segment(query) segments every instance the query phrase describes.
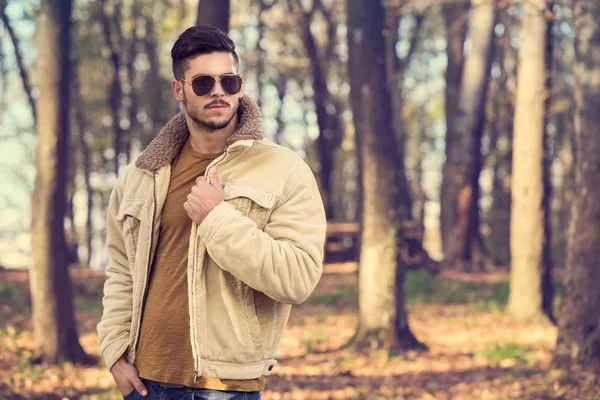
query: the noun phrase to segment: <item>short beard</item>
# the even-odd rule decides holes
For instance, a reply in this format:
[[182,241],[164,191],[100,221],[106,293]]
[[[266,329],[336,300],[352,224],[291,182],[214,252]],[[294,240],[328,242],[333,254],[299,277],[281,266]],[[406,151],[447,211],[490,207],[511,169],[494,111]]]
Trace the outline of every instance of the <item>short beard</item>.
[[197,127],[203,130],[220,130],[228,126],[232,122],[233,118],[237,117],[237,109],[228,120],[224,121],[208,121],[202,120],[196,116],[196,115],[192,110],[187,107],[188,103],[187,97],[184,91],[183,94],[183,105],[185,109],[187,114],[193,122]]

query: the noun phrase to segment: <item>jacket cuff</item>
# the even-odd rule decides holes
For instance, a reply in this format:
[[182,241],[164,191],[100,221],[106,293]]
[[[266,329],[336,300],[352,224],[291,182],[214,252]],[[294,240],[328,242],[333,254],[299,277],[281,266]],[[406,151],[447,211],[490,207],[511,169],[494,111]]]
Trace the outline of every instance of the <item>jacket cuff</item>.
[[229,213],[235,211],[235,208],[230,204],[224,201],[223,201],[211,210],[206,217],[198,227],[197,233],[207,244],[211,239],[216,232],[221,224],[221,220]]
[[117,341],[112,343],[102,352],[102,356],[104,360],[109,371],[120,358],[124,355],[128,348],[128,339]]

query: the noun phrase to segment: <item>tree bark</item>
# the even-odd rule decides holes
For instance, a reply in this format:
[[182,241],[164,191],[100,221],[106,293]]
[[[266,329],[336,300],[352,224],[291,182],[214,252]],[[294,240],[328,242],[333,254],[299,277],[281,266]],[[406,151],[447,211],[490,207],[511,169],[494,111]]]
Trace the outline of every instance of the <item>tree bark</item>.
[[[469,35],[471,39],[471,48],[464,62],[458,103],[453,112],[457,113],[451,120],[453,125],[449,127],[451,140],[447,149],[447,159],[443,174],[446,189],[442,207],[452,207],[454,216],[446,241],[445,261],[447,264],[466,263],[467,267],[482,254],[479,231],[479,174],[482,166],[481,143],[485,120],[485,104],[487,96],[490,72],[493,56],[493,32],[496,20],[497,0],[482,3],[474,0],[476,4],[473,8],[470,22]],[[446,220],[443,229],[448,230]]]
[[285,76],[279,75],[277,81],[273,83],[276,88],[279,102],[277,113],[275,119],[277,122],[277,130],[274,139],[275,143],[282,145],[283,143],[283,135],[285,128],[285,124],[282,117],[283,117],[284,102],[286,93],[287,79]]
[[548,94],[545,104],[545,112],[543,124],[543,178],[544,194],[542,198],[542,206],[544,222],[544,243],[542,255],[543,264],[545,268],[542,273],[542,308],[553,324],[556,324],[553,309],[554,291],[552,279],[553,262],[552,253],[552,244],[553,230],[551,222],[552,212],[551,200],[553,196],[553,187],[551,179],[551,172],[553,157],[549,133],[547,128],[550,122],[550,95],[553,90],[553,63],[554,55],[553,18],[549,17],[555,4],[553,0],[544,0],[548,11],[544,16],[546,21],[546,49],[545,53],[546,81],[546,89]]
[[574,0],[573,5],[575,36],[575,63],[574,67],[576,112],[575,117],[575,185],[567,249],[567,263],[565,281],[565,295],[559,320],[559,330],[557,344],[555,351],[555,365],[579,366],[598,373],[600,366],[600,305],[600,270],[598,266],[600,259],[600,203],[598,199],[600,195],[600,157],[600,115],[597,111],[600,107],[600,27],[597,22],[600,18],[600,4],[592,0]]
[[196,25],[210,25],[218,28],[227,33],[229,30],[230,8],[230,0],[199,0],[198,11],[197,16]]
[[404,173],[398,158],[397,143],[392,124],[391,99],[386,77],[384,25],[385,12],[379,1],[365,0],[349,0],[347,9],[350,91],[359,161],[362,198],[360,207],[361,223],[361,243],[359,277],[359,324],[354,340],[354,346],[359,349],[366,348],[382,348],[392,353],[411,348],[423,347],[415,338],[409,327],[404,306],[403,282],[404,266],[399,262],[397,238],[401,217],[398,212],[398,174]]
[[[447,60],[445,96],[446,138],[446,155],[458,151],[452,149],[460,144],[453,129],[458,112],[459,97],[464,61],[464,44],[468,28],[470,0],[458,0],[442,4],[442,12],[446,26],[447,42],[446,50]],[[447,255],[453,225],[456,218],[456,198],[455,194],[459,190],[454,186],[453,177],[456,166],[447,159],[444,166],[440,197],[440,227],[443,253]]]
[[[127,117],[129,125],[124,134],[124,152],[126,160],[126,165],[129,165],[131,161],[131,144],[133,138],[140,137],[138,129],[139,125],[137,117],[139,105],[138,98],[135,88],[136,75],[136,71],[134,63],[136,58],[138,41],[141,42],[137,35],[138,25],[141,18],[142,10],[142,5],[139,1],[134,1],[131,7],[131,18],[133,22],[128,30],[127,35],[128,43],[126,68],[127,74],[127,86],[129,86],[128,96],[130,101],[127,112]],[[160,83],[152,80],[149,86],[153,88],[156,93],[151,95],[151,103],[160,103],[161,98],[160,93]],[[153,31],[146,31],[146,35],[152,35]],[[150,72],[152,72],[152,63],[150,63]],[[155,118],[153,113],[150,120]],[[158,108],[157,112],[161,111]]]
[[45,123],[37,125],[36,177],[32,199],[32,223],[31,227],[33,262],[30,274],[34,334],[36,351],[40,360],[54,363],[63,361],[82,362],[90,360],[79,345],[73,307],[71,283],[67,267],[64,222],[66,202],[66,186],[69,128],[69,82],[71,77],[70,58],[70,44],[71,0],[41,0],[37,37],[39,53],[37,63],[38,76],[45,76],[39,83],[39,100],[37,104],[37,116]]
[[66,262],[68,266],[74,264],[80,265],[78,253],[78,248],[79,246],[77,236],[77,230],[75,226],[75,218],[73,198],[75,190],[74,185],[70,185],[73,186],[69,189],[67,189],[67,202],[66,213],[65,217],[69,222],[69,228],[65,232],[65,240],[67,251],[67,257]]
[[257,29],[258,33],[258,37],[256,45],[256,70],[257,92],[257,103],[262,110],[262,104],[264,93],[264,82],[266,78],[265,73],[266,68],[265,64],[267,56],[266,51],[263,46],[263,41],[265,37],[265,24],[263,20],[265,12],[274,6],[278,2],[274,0],[270,3],[265,2],[265,0],[259,0],[258,8],[259,7],[257,18],[258,17]]
[[513,318],[526,321],[547,321],[552,319],[551,300],[543,299],[545,279],[549,279],[549,259],[547,235],[547,207],[545,177],[545,127],[549,89],[547,85],[549,77],[546,58],[548,29],[545,13],[548,9],[545,0],[524,2],[520,36],[517,93],[514,126],[513,145],[511,222],[510,237],[511,262],[510,292],[507,311]]
[[559,250],[559,265],[564,267],[566,264],[566,253],[568,237],[568,227],[571,219],[570,217],[574,195],[574,183],[575,179],[574,162],[574,128],[573,124],[574,120],[574,107],[570,105],[569,110],[558,117],[557,127],[562,133],[560,153],[560,159],[563,166],[563,176],[560,188],[559,197],[560,208],[558,217],[556,233]]
[[152,16],[146,16],[145,19],[146,34],[144,40],[145,47],[150,66],[147,77],[152,86],[150,90],[152,91],[152,98],[150,102],[150,108],[151,130],[150,134],[147,139],[146,146],[159,131],[165,122],[161,117],[162,116],[161,109],[162,99],[160,87],[161,83],[159,70],[160,66],[157,48],[157,43],[154,22]]
[[[402,85],[407,68],[416,48],[424,19],[424,14],[418,14],[404,17],[410,17],[415,19],[415,27],[409,41],[409,49],[406,56],[402,59],[399,59],[396,53],[396,47],[398,40],[398,28],[401,18],[398,14],[398,10],[390,9],[386,13],[386,67],[388,75],[388,85],[389,85],[393,111],[392,115],[394,130],[397,139],[398,147],[398,159],[403,169],[406,167],[405,157],[406,137],[406,131],[404,127],[403,113],[404,101],[402,90]],[[421,186],[419,182],[414,182],[412,189],[404,173],[399,176],[399,185],[401,196],[399,200],[398,207],[407,211],[406,218],[412,219],[412,192],[418,192]]]
[[517,60],[518,56],[510,43],[513,28],[513,24],[505,7],[500,13],[499,18],[505,29],[504,34],[497,39],[495,52],[496,64],[500,72],[498,77],[494,81],[494,89],[491,95],[492,115],[489,120],[490,128],[490,133],[494,138],[490,142],[490,151],[488,158],[493,171],[492,194],[492,203],[487,220],[492,232],[487,241],[491,261],[496,265],[508,266],[510,262],[510,222],[511,198],[510,183],[512,171],[512,142],[514,126],[514,96],[510,88],[512,83],[516,82],[516,69],[513,65],[513,60]]
[[[333,197],[332,192],[333,188],[332,181],[335,151],[339,148],[343,135],[341,123],[339,118],[340,112],[337,108],[338,104],[327,86],[329,71],[328,65],[334,62],[336,58],[334,52],[336,40],[335,25],[329,12],[319,0],[314,0],[311,11],[303,11],[301,2],[296,0],[296,4],[303,17],[300,22],[303,40],[310,66],[313,83],[315,109],[319,128],[319,134],[316,145],[320,168],[319,175],[320,188],[324,199],[326,214],[332,220],[339,208],[333,204]],[[318,10],[322,12],[327,25],[327,44],[321,56],[316,40],[311,30],[314,14]]]
[[93,220],[92,218],[94,190],[91,184],[91,154],[86,136],[87,132],[87,124],[83,110],[79,74],[74,65],[73,82],[73,92],[75,96],[74,108],[76,125],[78,129],[78,133],[79,145],[81,153],[81,162],[83,169],[83,174],[87,198],[86,211],[86,228],[85,232],[87,253],[86,260],[88,267],[91,263],[92,253],[93,229]]
[[120,115],[122,92],[122,88],[120,78],[121,56],[122,45],[120,46],[116,39],[122,40],[122,35],[120,25],[119,8],[113,8],[113,13],[116,29],[116,33],[113,34],[110,21],[106,11],[105,0],[101,2],[102,9],[101,16],[106,45],[110,51],[110,59],[112,64],[113,72],[111,83],[108,93],[109,103],[111,113],[113,133],[114,167],[115,174],[118,175],[120,165],[119,161],[119,157],[121,150],[123,131],[120,124]]

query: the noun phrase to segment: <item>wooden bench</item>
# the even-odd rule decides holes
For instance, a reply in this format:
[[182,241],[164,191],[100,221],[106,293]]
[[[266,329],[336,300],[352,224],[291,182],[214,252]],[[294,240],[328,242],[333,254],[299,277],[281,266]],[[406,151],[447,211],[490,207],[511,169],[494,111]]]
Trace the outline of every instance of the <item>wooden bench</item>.
[[[359,250],[360,226],[358,222],[345,222],[329,221],[327,227],[325,253],[325,263],[332,263],[354,261],[358,261],[359,257]],[[423,247],[424,227],[419,221],[406,220],[402,225],[403,233],[402,231],[403,243],[400,248],[400,252],[402,259],[407,267],[412,269],[419,268],[424,268],[433,273],[438,273],[440,268],[439,262],[432,259]]]

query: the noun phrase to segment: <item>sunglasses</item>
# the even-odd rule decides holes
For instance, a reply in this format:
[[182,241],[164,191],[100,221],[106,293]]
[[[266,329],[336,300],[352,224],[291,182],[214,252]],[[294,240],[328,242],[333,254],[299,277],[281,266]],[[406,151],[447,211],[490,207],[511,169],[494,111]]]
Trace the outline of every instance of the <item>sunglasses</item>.
[[210,93],[213,89],[218,79],[221,86],[226,93],[230,95],[234,95],[240,92],[242,84],[242,78],[238,75],[230,74],[216,77],[205,75],[199,75],[193,78],[191,82],[179,78],[180,81],[190,84],[194,93],[198,96],[204,96]]

